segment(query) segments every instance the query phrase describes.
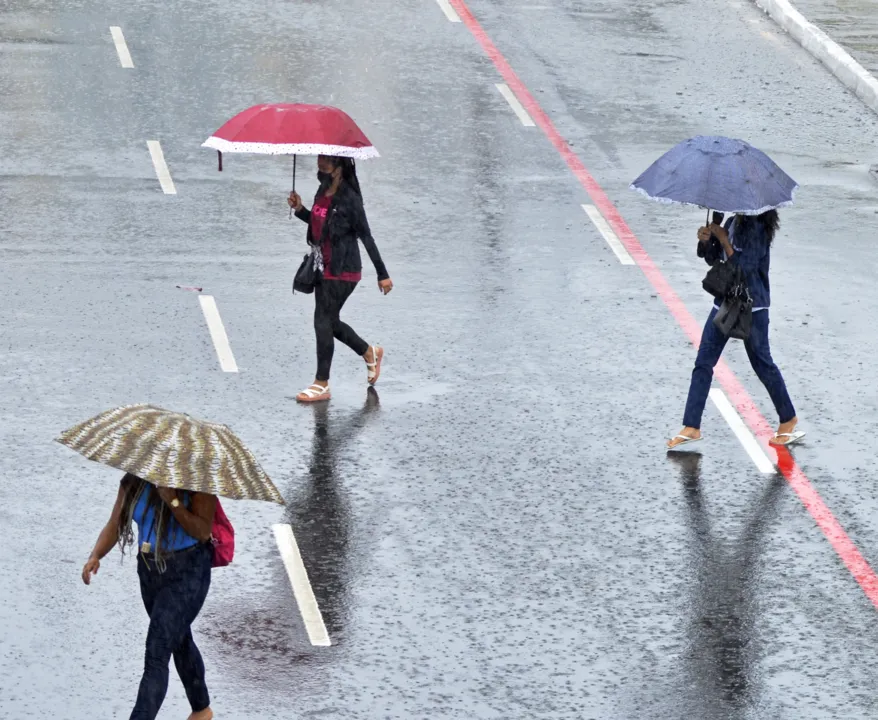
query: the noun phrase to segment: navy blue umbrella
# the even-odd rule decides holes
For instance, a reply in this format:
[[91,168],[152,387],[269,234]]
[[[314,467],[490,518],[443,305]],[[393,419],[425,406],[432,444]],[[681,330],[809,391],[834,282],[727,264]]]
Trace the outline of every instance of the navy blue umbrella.
[[730,213],[757,215],[769,210],[791,205],[798,184],[774,163],[767,155],[743,141],[719,136],[697,136],[679,144],[663,155],[632,183],[631,188],[659,202],[680,203]]

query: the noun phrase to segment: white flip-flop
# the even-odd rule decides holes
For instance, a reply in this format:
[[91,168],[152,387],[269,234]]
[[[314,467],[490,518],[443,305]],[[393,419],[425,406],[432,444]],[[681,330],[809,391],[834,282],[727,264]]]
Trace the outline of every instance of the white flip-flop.
[[[804,431],[795,431],[791,433],[777,433],[769,442],[770,445],[785,447],[786,446],[792,445],[800,441],[806,434]],[[782,442],[774,442],[778,438],[789,438]]]
[[687,436],[681,435],[676,435],[672,440],[680,439],[683,441],[671,447],[666,445],[666,450],[671,451],[675,451],[684,446],[700,441],[704,438],[692,438]]
[[330,390],[328,385],[324,387],[316,384],[313,384],[301,392],[296,398],[297,402],[304,403],[311,403],[331,400],[331,395]]

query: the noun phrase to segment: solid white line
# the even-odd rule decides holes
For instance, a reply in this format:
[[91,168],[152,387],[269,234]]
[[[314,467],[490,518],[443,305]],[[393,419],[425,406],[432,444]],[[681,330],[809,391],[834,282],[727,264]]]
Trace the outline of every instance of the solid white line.
[[533,127],[535,123],[509,87],[505,83],[496,84],[497,88],[509,104],[524,126]]
[[279,550],[290,580],[296,601],[303,619],[311,645],[328,647],[332,645],[307,575],[291,526],[287,524],[275,524],[273,528]]
[[775,473],[776,469],[731,403],[723,391],[718,388],[711,388],[710,393],[711,398],[741,443],[744,448],[756,465],[761,473]]
[[606,220],[595,206],[588,204],[583,204],[582,207],[588,215],[607,243],[616,255],[622,265],[635,265],[635,262],[610,226]]
[[443,11],[450,22],[460,23],[461,20],[455,9],[452,7],[448,0],[437,0],[438,4]]
[[147,144],[155,169],[157,177],[165,194],[176,194],[176,190],[163,154],[163,152],[159,141],[149,140]]
[[128,69],[135,68],[121,28],[117,26],[111,26],[110,30],[122,67]]
[[223,371],[238,373],[238,368],[230,346],[229,341],[218,310],[214,297],[209,295],[199,295],[200,304]]

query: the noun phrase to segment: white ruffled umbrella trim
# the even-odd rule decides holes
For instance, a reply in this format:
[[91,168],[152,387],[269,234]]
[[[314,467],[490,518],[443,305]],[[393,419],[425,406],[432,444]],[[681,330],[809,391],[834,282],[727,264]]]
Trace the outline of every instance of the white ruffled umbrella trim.
[[[784,208],[794,204],[795,194],[799,187],[797,184],[791,191],[791,199],[776,205],[766,206],[756,210],[750,209],[718,208],[706,208],[729,214],[758,215],[771,210]],[[673,204],[686,205],[705,209],[704,207],[695,203],[686,202],[658,196],[652,196],[644,189],[633,184],[628,188],[635,191],[654,201],[664,204]]]
[[223,139],[216,136],[210,136],[201,146],[214,149],[224,153],[245,153],[275,155],[325,155],[351,158],[359,160],[381,157],[373,145],[359,148],[345,146],[324,144],[286,144],[243,142],[236,142]]

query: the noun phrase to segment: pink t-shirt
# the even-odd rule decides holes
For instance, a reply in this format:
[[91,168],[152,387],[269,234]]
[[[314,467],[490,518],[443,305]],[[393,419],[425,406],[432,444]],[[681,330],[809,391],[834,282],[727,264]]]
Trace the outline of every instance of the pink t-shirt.
[[[332,198],[325,195],[316,200],[311,210],[310,223],[313,238],[317,243],[321,237],[328,212],[331,205]],[[331,242],[328,234],[322,246],[322,251],[324,266],[323,279],[330,280],[338,280],[350,282],[360,282],[362,276],[361,272],[343,272],[337,277],[330,272],[332,252]]]

